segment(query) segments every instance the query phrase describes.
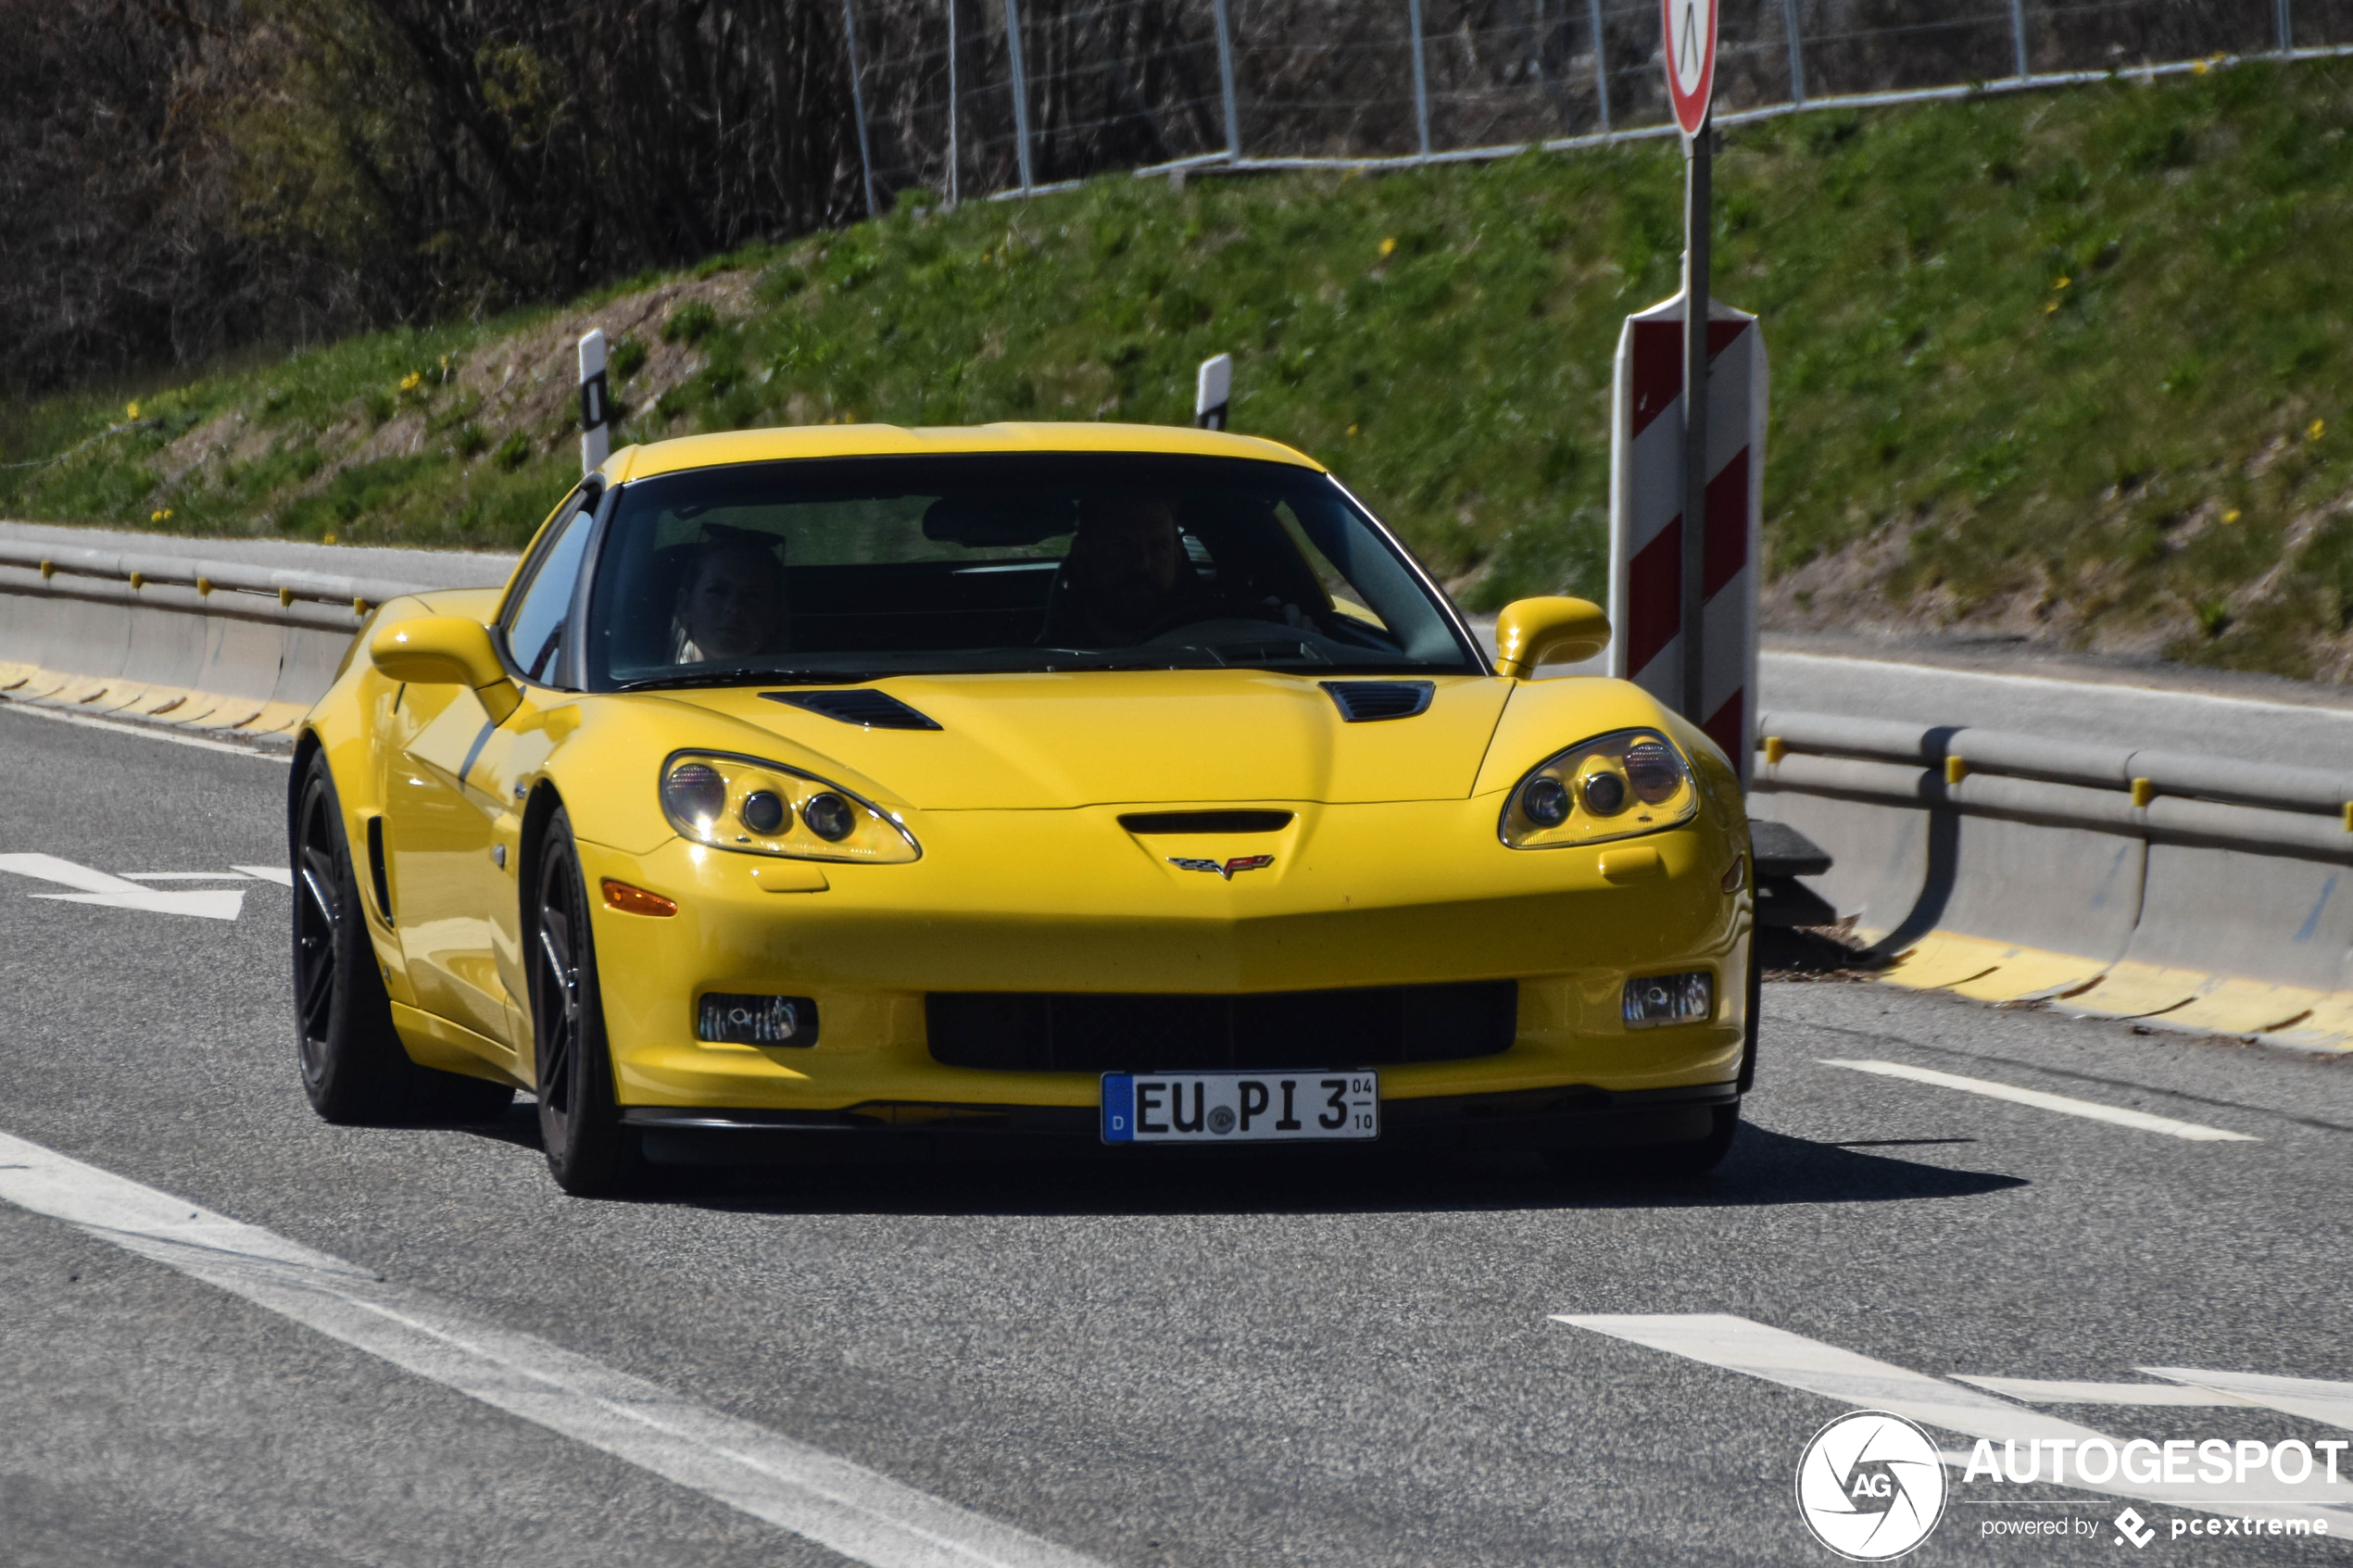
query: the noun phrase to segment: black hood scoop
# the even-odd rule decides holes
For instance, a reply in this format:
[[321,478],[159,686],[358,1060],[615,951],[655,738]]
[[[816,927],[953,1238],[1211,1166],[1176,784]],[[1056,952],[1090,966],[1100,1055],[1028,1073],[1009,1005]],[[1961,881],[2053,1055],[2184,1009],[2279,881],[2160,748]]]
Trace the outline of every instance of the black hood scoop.
[[812,691],[763,692],[764,698],[805,709],[839,721],[866,728],[940,732],[942,725],[888,694],[874,688],[836,688]]

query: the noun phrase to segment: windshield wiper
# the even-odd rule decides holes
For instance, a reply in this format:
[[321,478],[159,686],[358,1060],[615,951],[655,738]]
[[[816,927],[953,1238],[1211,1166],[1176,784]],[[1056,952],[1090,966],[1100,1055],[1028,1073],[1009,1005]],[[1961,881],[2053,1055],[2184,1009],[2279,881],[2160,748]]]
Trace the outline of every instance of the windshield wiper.
[[629,681],[616,684],[611,690],[625,692],[743,684],[799,685],[855,684],[877,678],[870,672],[740,667]]

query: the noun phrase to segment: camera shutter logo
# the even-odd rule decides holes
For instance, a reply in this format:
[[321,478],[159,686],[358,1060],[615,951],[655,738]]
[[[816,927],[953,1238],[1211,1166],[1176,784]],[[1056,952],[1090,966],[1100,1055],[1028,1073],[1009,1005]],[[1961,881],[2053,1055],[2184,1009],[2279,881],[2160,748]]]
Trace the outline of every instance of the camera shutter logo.
[[1854,1562],[1882,1562],[1905,1555],[1924,1540],[1939,1522],[1946,1501],[1946,1476],[1935,1445],[1917,1424],[1889,1411],[1863,1411],[1834,1419],[1815,1435],[1801,1458],[1795,1483],[1799,1512],[1816,1537],[1831,1550]]

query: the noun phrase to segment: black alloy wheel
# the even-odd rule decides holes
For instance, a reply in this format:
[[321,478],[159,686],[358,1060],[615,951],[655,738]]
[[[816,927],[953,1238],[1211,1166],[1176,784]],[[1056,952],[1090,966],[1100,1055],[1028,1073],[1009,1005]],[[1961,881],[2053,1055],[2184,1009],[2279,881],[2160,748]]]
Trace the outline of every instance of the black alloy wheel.
[[547,825],[539,863],[532,946],[530,995],[540,1128],[547,1166],[560,1188],[574,1196],[599,1196],[618,1191],[635,1170],[629,1140],[621,1125],[598,990],[588,897],[567,814],[560,808]]
[[389,1002],[366,922],[338,800],[324,753],[313,753],[299,775],[291,830],[290,859],[294,874],[293,959],[298,1056],[306,1096],[316,1112],[328,1122],[349,1124],[422,1121],[464,1123],[495,1120],[512,1100],[512,1088],[501,1083],[420,1067],[409,1059],[393,1026]]

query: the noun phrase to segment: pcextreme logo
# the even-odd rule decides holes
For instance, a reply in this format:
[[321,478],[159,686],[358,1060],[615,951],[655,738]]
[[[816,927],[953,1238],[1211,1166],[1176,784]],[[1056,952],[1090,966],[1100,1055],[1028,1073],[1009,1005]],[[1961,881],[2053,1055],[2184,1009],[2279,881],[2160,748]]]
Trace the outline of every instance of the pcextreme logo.
[[1828,1549],[1854,1562],[1884,1562],[1908,1553],[1932,1532],[1942,1516],[1946,1499],[1946,1480],[1938,1449],[1920,1427],[1901,1416],[1880,1411],[1860,1411],[1837,1418],[1822,1427],[1806,1446],[1798,1467],[1795,1490],[1799,1512],[1812,1533]]

